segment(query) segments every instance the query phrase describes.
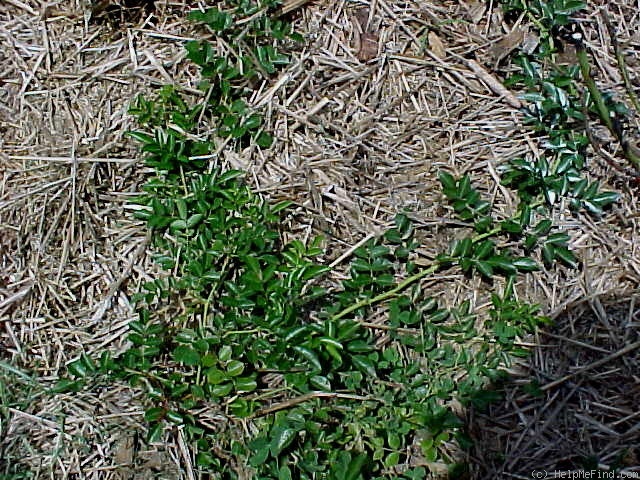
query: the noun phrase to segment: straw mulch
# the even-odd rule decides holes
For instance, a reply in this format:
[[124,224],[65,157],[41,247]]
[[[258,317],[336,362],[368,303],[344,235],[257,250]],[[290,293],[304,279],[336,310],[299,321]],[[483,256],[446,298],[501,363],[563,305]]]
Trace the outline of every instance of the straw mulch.
[[[610,472],[615,469],[632,478],[640,471],[640,412],[639,408],[640,384],[637,367],[640,360],[640,296],[624,299],[594,297],[583,301],[557,316],[555,329],[540,334],[540,345],[536,347],[530,363],[515,379],[502,387],[504,399],[487,410],[470,414],[470,428],[476,443],[471,455],[477,478],[530,478],[533,471],[548,473],[575,470]],[[591,478],[614,478],[602,476],[593,473]]]
[[[127,324],[134,315],[128,298],[157,271],[147,256],[146,228],[133,220],[127,205],[143,183],[146,171],[124,131],[135,127],[126,112],[133,95],[173,82],[195,95],[196,70],[185,60],[181,43],[198,32],[184,21],[188,1],[155,1],[155,7],[135,7],[135,2],[121,0],[130,10],[96,1],[93,10],[80,0],[4,0],[0,5],[0,272],[0,401],[9,407],[0,418],[0,474],[10,468],[45,478],[193,478],[192,461],[180,436],[165,445],[145,446],[141,399],[124,385],[94,385],[78,394],[49,396],[44,391],[81,352],[119,351],[125,346]],[[508,71],[504,41],[508,28],[497,8],[489,12],[486,2],[370,1],[355,2],[300,1],[292,15],[308,41],[292,54],[293,60],[272,83],[261,85],[251,101],[265,109],[267,120],[277,139],[272,150],[225,151],[225,166],[246,169],[255,188],[269,198],[294,200],[295,209],[286,219],[289,235],[302,238],[321,233],[327,238],[327,261],[341,268],[356,245],[390,225],[395,213],[407,208],[419,226],[420,262],[432,260],[459,233],[444,207],[436,174],[443,168],[455,174],[469,173],[503,216],[513,212],[518,200],[498,183],[497,166],[514,156],[537,154],[536,141],[523,126],[516,99],[499,94],[500,78]],[[545,460],[562,458],[565,443],[550,438],[562,422],[562,433],[587,452],[592,444],[621,451],[620,425],[630,425],[634,398],[600,389],[617,383],[624,370],[632,388],[635,350],[627,351],[586,378],[579,369],[634,344],[635,306],[628,306],[628,321],[607,320],[610,316],[558,316],[554,342],[571,344],[576,349],[543,347],[551,342],[542,333],[530,369],[543,386],[578,369],[577,375],[544,390],[546,397],[508,400],[506,412],[471,419],[475,437],[494,437],[496,449],[515,470],[533,465],[510,457],[544,442]],[[521,298],[542,304],[546,312],[560,312],[607,295],[630,299],[639,282],[637,191],[604,158],[592,156],[589,174],[623,193],[623,200],[600,220],[559,209],[556,223],[573,235],[572,247],[584,264],[579,272],[560,269],[529,275],[517,286]],[[606,88],[623,92],[608,36],[594,4],[584,21],[589,43],[597,55],[598,80]],[[480,312],[487,307],[487,284],[451,273],[423,285],[448,305],[472,298]],[[635,82],[634,68],[640,42],[632,27],[638,12],[629,0],[609,6]],[[499,464],[471,451],[479,471],[498,471]],[[637,432],[631,427],[623,442],[637,442]],[[539,421],[546,418],[551,425],[543,429]],[[572,396],[562,403],[567,387]]]

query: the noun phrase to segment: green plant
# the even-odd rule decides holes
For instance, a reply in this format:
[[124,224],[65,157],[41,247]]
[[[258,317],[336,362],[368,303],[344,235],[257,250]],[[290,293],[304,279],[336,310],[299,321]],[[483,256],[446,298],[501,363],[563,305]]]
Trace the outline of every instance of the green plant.
[[[534,162],[516,159],[503,168],[503,183],[518,190],[521,201],[513,217],[499,216],[466,174],[459,178],[443,171],[439,175],[444,197],[465,229],[429,266],[415,265],[415,227],[406,213],[397,214],[393,227],[357,248],[339,286],[327,280],[321,239],[283,241],[279,227],[288,202],[272,205],[251,190],[240,171],[221,169],[214,159],[215,139],[202,135],[203,122],[214,126],[217,136],[268,146],[258,113],[251,111],[244,99],[255,78],[267,78],[284,59],[273,44],[292,36],[290,28],[268,16],[277,3],[234,1],[192,16],[225,42],[231,40],[242,51],[228,58],[216,53],[212,42],[193,42],[186,45],[189,58],[201,67],[205,94],[193,105],[171,86],[162,89],[157,100],[137,99],[132,110],[144,130],[130,134],[141,143],[148,165],[155,169],[132,208],[152,233],[154,258],[165,274],[144,284],[136,296],[138,319],[129,325],[129,348],[116,358],[105,352],[98,360],[83,355],[67,366],[68,374],[51,392],[79,390],[86,382],[124,381],[146,392],[149,441],[160,441],[168,430],[180,429],[188,440],[198,471],[216,474],[216,478],[300,479],[424,479],[426,468],[408,468],[414,451],[426,462],[451,462],[452,476],[466,468],[449,456],[448,442],[469,443],[462,420],[455,413],[454,404],[485,406],[495,395],[485,387],[504,376],[511,357],[528,353],[516,342],[548,322],[536,306],[515,298],[516,277],[541,268],[538,258],[549,268],[557,261],[574,268],[580,263],[569,247],[569,236],[555,228],[549,217],[559,198],[568,197],[574,206],[598,214],[617,197],[582,178],[586,140],[572,128],[581,118],[574,81],[577,70],[559,71],[546,78],[541,64],[522,58],[523,74],[512,81],[530,88],[530,120],[537,132],[550,138],[545,157]],[[420,281],[446,268],[481,277],[491,292],[491,308],[481,316],[470,300],[448,307],[422,290]],[[552,18],[559,24],[580,2],[555,2]],[[366,321],[374,312],[385,315],[383,324]],[[530,15],[548,12],[537,1]],[[493,284],[505,284],[499,294]]]
[[531,90],[522,96],[531,103],[526,114],[535,131],[546,137],[543,147],[544,155],[534,161],[524,158],[518,158],[510,161],[501,167],[502,179],[503,184],[517,189],[521,199],[528,204],[533,204],[541,200],[552,207],[560,198],[570,196],[573,209],[586,208],[594,214],[601,214],[604,208],[617,200],[619,196],[615,192],[600,191],[598,182],[590,183],[582,174],[586,166],[585,155],[589,140],[583,129],[585,119],[575,83],[579,71],[577,66],[566,69],[560,68],[554,69],[547,77],[543,76],[542,66],[531,61],[524,56],[518,60],[523,72],[510,78],[509,85],[522,84]]
[[258,81],[266,79],[276,72],[277,68],[290,62],[288,56],[280,51],[277,44],[288,40],[301,41],[302,37],[294,32],[290,23],[271,17],[278,5],[278,1],[269,0],[247,1],[225,1],[227,8],[215,7],[204,11],[194,10],[189,15],[190,19],[203,24],[215,35],[217,41],[224,43],[228,52],[220,53],[215,45],[207,40],[194,40],[186,43],[187,57],[200,67],[203,79],[198,86],[205,93],[207,101],[201,105],[215,122],[219,136],[235,139],[253,138],[259,146],[267,148],[272,144],[272,137],[261,129],[262,117],[250,109],[244,99]]
[[[140,310],[140,319],[130,325],[132,347],[116,360],[103,355],[97,366],[85,356],[68,366],[70,375],[80,378],[103,372],[145,388],[152,405],[146,410],[150,440],[160,439],[165,425],[182,425],[196,447],[199,467],[230,473],[247,455],[259,478],[311,478],[323,472],[335,479],[347,474],[385,479],[398,464],[407,463],[406,448],[418,442],[426,460],[440,459],[439,446],[453,437],[464,441],[463,423],[448,408],[450,401],[477,402],[480,390],[497,377],[508,353],[521,354],[512,341],[532,330],[544,319],[536,316],[536,307],[513,301],[510,285],[502,298],[494,297],[493,330],[480,334],[470,301],[452,309],[439,308],[436,300],[422,295],[415,277],[456,263],[462,270],[471,257],[479,272],[489,277],[492,267],[508,275],[537,268],[532,260],[503,252],[496,254],[485,246],[487,236],[510,234],[500,226],[487,231],[494,223],[488,207],[466,177],[458,180],[444,173],[440,177],[460,215],[467,216],[467,208],[481,208],[490,220],[479,235],[462,242],[470,246],[460,250],[458,242],[429,269],[417,273],[410,256],[417,245],[412,224],[404,214],[396,217],[396,227],[356,249],[348,277],[336,293],[306,287],[328,269],[311,261],[322,250],[296,242],[282,246],[266,224],[277,220],[276,214],[239,182],[239,172],[194,174],[194,181],[179,200],[169,197],[165,189],[149,189],[144,203],[171,205],[163,210],[160,222],[149,210],[137,213],[155,228],[158,248],[171,254],[157,257],[161,265],[174,273],[171,286],[152,282],[138,298],[149,306]],[[387,304],[392,344],[381,349],[374,344],[376,327],[362,322],[371,309]],[[227,420],[227,434],[214,431],[192,413],[212,403]],[[188,310],[167,323],[163,316],[150,313],[178,293]],[[241,418],[252,418],[259,433],[247,444],[233,432]],[[278,372],[285,385],[276,389],[269,387],[265,374]],[[227,453],[215,456],[210,452],[213,445]],[[198,260],[202,267],[189,266]],[[397,284],[396,277],[408,279]]]
[[0,439],[0,479],[17,480],[33,478],[32,473],[25,470],[23,465],[19,463],[19,454],[9,450],[9,444],[17,443],[19,439],[15,435],[10,436],[11,431],[9,427],[12,415],[11,409],[25,411],[29,406],[31,401],[43,395],[44,391],[36,378],[11,364],[0,360]]
[[[526,188],[547,186],[546,190],[553,193],[546,199],[553,204],[560,191],[562,195],[573,189],[576,199],[573,206],[585,206],[595,213],[600,213],[603,207],[615,200],[614,195],[607,193],[600,195],[597,191],[597,187],[589,188],[578,174],[584,167],[586,146],[593,141],[589,131],[589,116],[590,110],[620,143],[624,157],[634,169],[633,176],[637,176],[640,168],[640,158],[631,145],[624,131],[624,117],[630,113],[624,104],[614,100],[612,93],[601,93],[592,76],[587,51],[580,33],[574,29],[571,15],[586,8],[586,2],[575,0],[530,1],[520,0],[502,0],[502,6],[507,13],[525,14],[537,28],[540,35],[540,44],[531,55],[520,54],[515,60],[522,72],[507,79],[507,86],[522,85],[529,90],[521,97],[531,103],[526,110],[528,121],[538,133],[548,135],[548,141],[543,145],[552,158],[544,158],[541,164],[530,168],[537,178],[526,184]],[[637,106],[638,102],[634,92],[630,87],[628,71],[613,28],[607,14],[603,10],[603,16],[609,31],[619,68],[632,105]],[[567,67],[555,66],[555,54],[571,45],[575,45],[578,64]],[[512,165],[509,177],[522,173],[521,165],[517,163]],[[586,90],[586,96],[581,93],[580,76]],[[601,146],[593,144],[597,152]],[[580,196],[587,192],[586,199]]]
[[[573,41],[576,45],[577,56],[581,73],[589,94],[589,101],[601,121],[607,128],[613,137],[616,138],[622,147],[623,154],[628,162],[635,170],[636,177],[640,172],[640,156],[630,144],[625,132],[621,118],[622,118],[630,112],[625,105],[613,100],[613,95],[604,95],[598,88],[591,74],[591,69],[587,53],[586,48],[580,38]],[[628,82],[628,75],[621,52],[616,51],[620,69],[623,73],[623,77]],[[627,86],[631,102],[637,105],[637,100],[632,89]]]
[[561,30],[572,22],[571,15],[580,11],[586,7],[586,2],[579,0],[551,0],[547,1],[539,0],[501,0],[500,2],[507,15],[512,14],[518,15],[524,13],[537,29],[540,36],[540,43],[536,51],[535,56],[542,58],[550,57],[558,51],[557,37]]

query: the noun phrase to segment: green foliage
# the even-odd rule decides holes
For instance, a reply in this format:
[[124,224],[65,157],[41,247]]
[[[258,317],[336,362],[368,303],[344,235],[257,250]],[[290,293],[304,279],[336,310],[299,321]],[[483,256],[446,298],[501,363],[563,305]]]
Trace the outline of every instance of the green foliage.
[[[198,87],[206,94],[207,102],[201,105],[215,122],[218,136],[244,140],[251,138],[261,147],[266,148],[271,146],[272,138],[261,129],[262,117],[248,108],[245,98],[251,93],[252,87],[257,81],[265,79],[276,72],[279,66],[289,63],[289,57],[280,51],[278,44],[288,40],[300,41],[301,37],[294,33],[289,23],[269,17],[279,3],[274,1],[228,1],[225,8],[218,7],[210,8],[204,11],[194,10],[189,14],[189,18],[205,25],[216,34],[216,41],[198,40],[190,41],[185,44],[188,59],[200,67],[202,79]],[[228,48],[232,48],[232,55],[218,50],[219,41],[225,42]]]
[[547,1],[539,0],[500,0],[504,11],[508,14],[513,14],[518,15],[524,12],[538,29],[540,36],[540,43],[535,53],[537,57],[548,57],[557,51],[556,38],[561,28],[566,26],[571,23],[571,15],[583,10],[586,6],[586,2],[579,0],[551,0]]
[[[513,343],[538,325],[535,308],[507,299],[494,302],[495,330],[477,330],[478,320],[469,301],[450,309],[440,307],[436,299],[424,296],[417,287],[386,299],[392,344],[377,347],[373,330],[361,323],[372,307],[366,305],[343,316],[337,315],[353,304],[388,291],[401,278],[412,274],[416,268],[410,260],[416,246],[414,227],[406,215],[398,215],[395,228],[357,248],[341,290],[333,293],[306,287],[327,270],[311,260],[321,252],[316,241],[308,246],[296,241],[281,246],[273,234],[271,241],[253,242],[255,235],[242,235],[243,230],[259,228],[261,240],[270,238],[265,223],[278,220],[275,213],[256,197],[241,183],[238,172],[193,175],[195,179],[207,181],[187,190],[181,200],[165,198],[167,217],[154,228],[159,247],[175,260],[166,266],[175,274],[171,287],[151,286],[139,299],[150,307],[139,309],[139,320],[130,323],[130,348],[116,360],[104,355],[96,365],[84,356],[67,367],[72,381],[103,372],[145,389],[150,403],[144,415],[149,425],[148,441],[159,441],[165,428],[180,425],[197,448],[198,468],[229,473],[223,478],[234,478],[231,465],[248,457],[257,478],[399,478],[388,471],[409,461],[407,450],[417,444],[428,461],[442,460],[438,449],[451,438],[464,438],[463,424],[450,408],[451,401],[478,402],[483,388],[498,375],[507,355],[519,352]],[[219,218],[212,206],[190,228],[185,225],[212,190],[221,198],[241,203],[216,207],[236,221],[230,229],[225,221],[208,227],[209,218]],[[180,291],[189,311],[167,323],[165,317],[150,310],[170,297],[156,293],[165,287]],[[217,238],[227,249],[215,255],[212,265],[227,267],[213,274],[181,267],[193,259],[205,258]],[[194,414],[208,404],[226,413],[227,430],[214,432]],[[258,433],[246,443],[233,434],[239,421],[252,418]],[[270,388],[265,375],[278,371],[285,383],[280,391]],[[199,249],[199,236],[210,230],[215,234]],[[421,478],[423,469],[408,470],[403,478]],[[261,413],[278,402],[284,405],[273,414]],[[227,452],[222,457],[211,454],[210,445]],[[186,222],[175,227],[176,217]]]
[[[530,123],[534,124],[537,130],[549,133],[553,144],[560,137],[560,143],[567,143],[576,140],[571,133],[574,120],[586,126],[590,117],[596,117],[620,143],[623,156],[636,173],[640,170],[640,159],[634,149],[630,148],[624,125],[624,118],[630,112],[624,104],[616,100],[611,92],[601,92],[592,76],[587,47],[580,34],[573,29],[571,15],[586,9],[586,2],[575,0],[554,0],[545,2],[541,0],[501,0],[506,15],[514,17],[525,14],[537,29],[540,39],[538,47],[528,55],[520,55],[517,60],[524,72],[510,79],[506,84],[523,83],[530,91],[522,97],[533,104],[529,109]],[[623,53],[618,43],[615,32],[607,13],[603,10],[602,15],[610,35],[617,62],[630,102],[638,108],[637,96],[633,90]],[[578,64],[567,68],[561,68],[555,65],[555,54],[567,48],[568,43],[574,45]],[[584,101],[577,99],[579,74],[586,93]],[[567,158],[557,158],[563,170],[571,168],[572,159]],[[586,139],[581,139],[586,146]],[[574,130],[582,130],[574,126]]]
[[[458,219],[470,228],[426,268],[417,267],[415,228],[407,214],[397,214],[394,226],[356,249],[339,285],[328,288],[321,239],[284,241],[279,227],[288,202],[271,205],[249,188],[241,171],[220,169],[213,158],[214,142],[201,132],[203,122],[214,126],[217,136],[269,146],[271,139],[261,128],[262,117],[247,106],[246,97],[253,81],[266,78],[287,58],[276,49],[278,42],[294,37],[289,26],[269,16],[278,2],[241,0],[189,15],[221,39],[238,47],[238,55],[223,58],[207,40],[187,43],[187,56],[201,68],[205,96],[193,105],[173,87],[164,87],[155,101],[138,98],[132,109],[144,130],[129,134],[141,143],[148,165],[155,170],[135,202],[135,216],[152,231],[154,259],[166,274],[145,283],[135,297],[139,318],[129,324],[129,347],[115,359],[105,352],[97,361],[83,355],[67,366],[68,374],[51,392],[76,391],[88,381],[124,381],[147,392],[148,442],[162,441],[167,430],[182,429],[193,452],[198,472],[216,473],[216,478],[235,479],[243,467],[256,479],[420,479],[428,475],[425,467],[408,468],[414,451],[427,462],[448,461],[442,447],[452,440],[462,445],[469,441],[452,404],[486,406],[496,395],[485,387],[502,376],[511,355],[526,355],[517,342],[548,321],[535,306],[516,299],[513,287],[515,277],[540,268],[532,256],[537,251],[547,268],[558,261],[574,268],[579,263],[568,247],[569,235],[556,231],[541,205],[554,205],[560,196],[569,196],[573,206],[597,214],[617,197],[579,178],[584,161],[584,138],[574,134],[570,123],[580,120],[579,109],[569,109],[576,98],[571,70],[546,80],[536,62],[522,63],[524,74],[515,80],[536,91],[530,118],[536,130],[550,138],[546,156],[534,162],[515,160],[503,169],[503,183],[517,189],[522,200],[514,218],[499,218],[467,175],[457,178],[443,171],[439,175],[444,194]],[[419,281],[443,268],[456,268],[470,276],[477,275],[491,283],[499,274],[507,280],[504,293],[491,295],[492,308],[481,316],[470,301],[449,307],[421,291]],[[554,2],[554,15],[571,14],[571,2]],[[387,316],[383,325],[366,322],[374,310]],[[450,475],[462,475],[466,466],[453,463]],[[387,332],[386,342],[380,342],[380,330]]]
[[464,273],[470,273],[476,271],[487,279],[492,279],[497,274],[502,274],[508,276],[521,272],[529,272],[538,270],[538,265],[528,254],[535,244],[535,240],[530,240],[519,249],[528,255],[519,255],[508,249],[500,247],[490,238],[502,234],[521,237],[529,225],[531,216],[531,209],[525,206],[519,217],[502,221],[499,225],[494,227],[496,223],[490,214],[490,204],[482,199],[480,193],[471,186],[470,176],[466,175],[459,180],[445,172],[440,172],[439,177],[443,187],[443,191],[460,219],[465,220],[475,219],[482,215],[474,224],[474,230],[479,234],[474,237],[468,236],[455,240],[451,245],[448,253],[440,255],[438,259],[443,265],[450,265],[456,262]]
[[493,308],[490,311],[490,321],[488,326],[493,329],[496,341],[504,347],[510,349],[512,354],[523,356],[529,355],[527,351],[521,348],[513,349],[515,339],[520,338],[525,334],[534,331],[536,327],[550,323],[549,318],[538,315],[539,309],[539,305],[530,305],[519,301],[515,298],[513,288],[513,283],[511,279],[507,284],[503,296],[493,294],[491,299]]
[[516,188],[524,202],[531,203],[541,198],[549,205],[555,205],[561,197],[570,197],[574,208],[586,207],[589,212],[597,215],[601,214],[604,207],[617,200],[617,195],[612,192],[599,192],[597,183],[588,183],[581,173],[585,168],[585,153],[588,142],[587,136],[581,132],[584,122],[584,117],[575,82],[578,72],[577,66],[567,69],[557,68],[544,77],[541,71],[542,67],[523,56],[519,60],[523,72],[511,78],[511,84],[521,83],[531,91],[522,96],[531,103],[526,111],[527,118],[536,131],[548,138],[543,144],[544,154],[535,160],[520,158],[512,160],[501,167],[502,181],[504,185]]
[[[565,67],[548,64],[555,52],[552,34],[558,36],[560,27],[568,26],[570,15],[579,11],[585,7],[585,2],[568,0],[522,2],[509,0],[502,2],[507,11],[524,12],[532,18],[542,34],[542,42],[539,50],[530,56],[522,54],[514,61],[520,68],[520,72],[510,77],[505,84],[510,87],[523,87],[527,91],[521,96],[528,104],[524,110],[526,122],[532,126],[535,132],[544,138],[542,145],[543,154],[537,158],[516,158],[501,166],[502,183],[517,190],[523,202],[531,205],[543,200],[548,206],[555,206],[561,198],[569,197],[574,210],[583,208],[593,215],[601,215],[604,208],[617,200],[618,194],[608,191],[599,191],[598,182],[590,183],[583,175],[586,165],[585,155],[589,141],[584,129],[586,119],[579,86],[580,67],[576,65]],[[620,109],[612,104],[611,109]]]
[[471,186],[471,178],[467,175],[463,176],[458,182],[448,173],[441,171],[438,175],[443,188],[443,192],[448,201],[450,202],[459,218],[464,221],[475,221],[475,230],[479,233],[483,233],[489,230],[491,226],[491,218],[488,214],[491,207],[490,203],[482,199],[480,194],[476,189]]

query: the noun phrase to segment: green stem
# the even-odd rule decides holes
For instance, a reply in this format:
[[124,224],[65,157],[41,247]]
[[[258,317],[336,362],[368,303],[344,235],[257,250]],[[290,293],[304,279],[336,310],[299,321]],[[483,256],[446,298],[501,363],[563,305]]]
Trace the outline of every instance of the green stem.
[[[331,320],[337,320],[361,308],[375,304],[394,297],[409,286],[415,283],[425,277],[436,272],[442,263],[437,261],[429,267],[420,271],[401,282],[392,289],[382,293],[374,297],[362,300],[344,309],[331,317]],[[471,241],[475,243],[499,233],[503,230],[500,226],[489,231],[475,236]]]
[[603,97],[596,84],[591,74],[591,69],[586,50],[583,44],[579,43],[576,46],[576,51],[582,76],[586,86],[596,107],[599,116],[601,120],[613,135],[617,137],[616,133],[610,114]]
[[[344,309],[331,317],[331,320],[337,320],[361,308],[370,306],[388,299],[394,297],[409,286],[429,275],[436,272],[442,263],[437,261],[429,267],[420,271],[401,282],[392,289],[382,293],[374,297],[362,300]],[[478,234],[471,239],[474,244],[493,236],[502,232],[502,227],[498,226],[482,234]],[[532,204],[532,208],[542,205],[542,201]]]
[[640,113],[640,103],[632,85],[622,50],[617,40],[616,33],[606,10],[601,10],[607,28],[608,30],[617,61],[619,70],[623,79],[626,91],[637,113]]
[[591,75],[591,70],[590,65],[585,47],[580,41],[576,46],[576,51],[582,76],[588,90],[601,120],[613,136],[618,140],[622,147],[623,153],[628,162],[637,170],[640,170],[640,156],[634,152],[627,139],[625,138],[621,128],[616,128],[611,117],[603,97]]
[[541,34],[541,35],[546,33],[549,31],[548,30],[540,21],[534,14],[530,9],[526,0],[522,0],[524,1],[522,3],[527,16],[532,23],[538,28]]
[[393,297],[410,285],[427,276],[433,273],[435,273],[440,266],[440,262],[436,262],[428,268],[421,271],[411,276],[400,283],[390,290],[382,293],[374,297],[362,300],[344,309],[331,317],[331,320],[337,320],[361,308],[369,306]]
[[497,227],[495,228],[482,234],[476,235],[472,240],[473,243],[477,243],[479,241],[483,240],[501,232],[502,232],[502,227]]
[[239,334],[245,334],[258,333],[262,330],[255,328],[257,329],[241,330],[231,330],[224,333],[223,338],[226,338],[227,336]]

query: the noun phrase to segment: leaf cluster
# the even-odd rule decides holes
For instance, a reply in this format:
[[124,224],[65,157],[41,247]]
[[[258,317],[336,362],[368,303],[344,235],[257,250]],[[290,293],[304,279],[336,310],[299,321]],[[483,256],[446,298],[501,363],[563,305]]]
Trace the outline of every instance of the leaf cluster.
[[598,182],[591,182],[583,176],[586,166],[586,150],[590,140],[584,132],[585,116],[577,85],[579,70],[577,66],[567,67],[555,67],[549,72],[545,72],[541,64],[531,60],[523,55],[517,61],[522,71],[509,79],[509,85],[522,85],[529,91],[521,96],[530,103],[524,111],[527,120],[544,140],[542,144],[543,152],[537,159],[523,158],[513,159],[500,167],[500,171],[503,185],[515,188],[523,202],[530,205],[542,201],[552,208],[562,198],[569,197],[571,206],[575,211],[585,209],[593,215],[601,215],[606,207],[618,200],[619,196],[614,192],[600,190]]
[[571,16],[576,13],[582,11],[586,6],[586,2],[578,0],[499,0],[506,14],[515,18],[523,13],[527,16],[538,29],[540,36],[540,43],[534,53],[537,57],[546,58],[557,52],[557,38],[563,29],[572,22]]
[[[276,45],[292,35],[289,26],[270,17],[278,2],[236,0],[190,14],[216,38],[186,44],[188,57],[201,68],[203,97],[193,105],[172,87],[164,87],[155,101],[139,97],[132,108],[143,129],[130,135],[139,141],[155,174],[149,178],[135,204],[135,216],[152,231],[154,258],[165,274],[146,282],[136,296],[138,319],[129,324],[128,348],[115,358],[105,352],[97,361],[84,354],[67,366],[68,376],[52,392],[77,391],[87,381],[124,381],[147,392],[148,441],[162,441],[166,430],[182,430],[193,452],[197,471],[235,480],[246,467],[256,479],[419,479],[428,475],[424,467],[409,468],[414,451],[427,462],[447,461],[457,473],[465,468],[446,456],[443,446],[454,440],[463,445],[470,442],[453,407],[454,402],[484,406],[495,396],[485,388],[491,381],[502,377],[510,355],[525,355],[517,342],[547,321],[536,307],[514,297],[513,277],[539,268],[531,255],[538,248],[547,267],[557,260],[574,267],[577,263],[564,232],[555,232],[549,219],[538,219],[538,198],[571,194],[572,200],[596,213],[614,199],[575,178],[584,162],[582,138],[570,136],[569,123],[579,120],[579,113],[562,110],[574,102],[575,93],[565,77],[545,81],[532,61],[523,79],[539,95],[531,121],[551,138],[546,163],[513,162],[504,172],[505,183],[519,190],[522,201],[516,217],[499,220],[470,178],[439,173],[443,191],[455,214],[473,233],[459,239],[428,268],[417,267],[415,227],[407,214],[396,215],[394,227],[356,248],[338,286],[327,281],[321,239],[283,241],[279,224],[290,203],[271,205],[249,188],[241,171],[221,169],[207,161],[218,139],[202,133],[204,123],[213,124],[217,136],[269,146],[271,138],[262,131],[260,115],[247,106],[246,97],[254,82],[268,77],[284,60]],[[421,290],[419,280],[447,266],[490,280],[500,273],[508,279],[503,295],[493,294],[489,314],[479,318],[470,301],[448,308]],[[216,45],[225,42],[237,50],[232,56],[219,55]],[[374,313],[387,319],[382,325],[367,321]]]

